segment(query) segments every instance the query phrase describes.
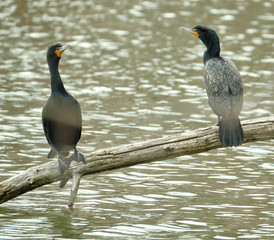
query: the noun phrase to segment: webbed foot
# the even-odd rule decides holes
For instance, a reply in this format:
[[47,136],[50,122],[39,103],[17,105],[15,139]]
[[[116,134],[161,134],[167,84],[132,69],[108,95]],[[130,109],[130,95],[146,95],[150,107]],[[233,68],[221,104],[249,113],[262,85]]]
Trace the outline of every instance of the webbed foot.
[[214,126],[220,126],[221,119],[219,115],[218,117],[218,121],[215,125],[214,123]]
[[86,159],[84,155],[82,153],[78,152],[78,162],[84,162],[82,163],[86,164]]
[[86,164],[86,159],[84,155],[76,149],[75,148],[74,154],[72,156],[73,160],[77,161],[78,162],[84,162],[82,163]]
[[55,150],[51,149],[47,156],[47,158],[52,158],[56,156],[57,154],[57,152]]
[[58,159],[58,166],[60,174],[63,175],[64,171],[69,168],[69,167],[71,163],[72,159],[68,158],[62,158],[59,154]]

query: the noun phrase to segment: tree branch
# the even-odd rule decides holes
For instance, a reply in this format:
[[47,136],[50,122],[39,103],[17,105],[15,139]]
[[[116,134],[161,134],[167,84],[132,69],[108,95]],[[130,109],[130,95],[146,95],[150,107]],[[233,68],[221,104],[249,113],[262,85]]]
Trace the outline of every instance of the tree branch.
[[[218,126],[212,126],[191,131],[162,138],[114,147],[98,150],[86,156],[87,164],[72,163],[70,169],[65,171],[63,176],[60,175],[57,165],[57,161],[51,161],[47,163],[33,167],[0,183],[0,204],[27,192],[44,185],[61,180],[61,186],[63,187],[69,178],[73,178],[71,194],[68,205],[72,207],[78,192],[81,177],[85,175],[92,174],[114,169],[126,167],[138,164],[167,159],[175,157],[203,152],[213,149],[224,147],[220,144],[218,136]],[[256,141],[260,141],[274,139],[274,115],[257,119],[242,121],[244,136],[244,143]]]

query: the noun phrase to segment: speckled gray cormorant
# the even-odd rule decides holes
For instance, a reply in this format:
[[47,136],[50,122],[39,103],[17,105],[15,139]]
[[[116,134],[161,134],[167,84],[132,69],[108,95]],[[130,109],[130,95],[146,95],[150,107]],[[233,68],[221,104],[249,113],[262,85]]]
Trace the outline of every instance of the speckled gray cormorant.
[[[64,46],[60,42],[49,47],[47,53],[47,58],[51,79],[51,95],[44,107],[42,113],[42,119],[44,132],[51,149],[47,157],[52,158],[58,154],[58,165],[60,173],[63,174],[66,169],[68,169],[72,160],[79,162],[87,163],[86,162],[84,155],[77,150],[76,146],[81,136],[82,124],[82,119],[80,105],[76,99],[66,91],[59,73],[58,66],[62,54],[70,45]],[[74,150],[74,153],[68,157],[70,150]]]
[[203,60],[205,66],[204,79],[208,96],[209,104],[214,112],[218,116],[219,138],[222,145],[227,146],[240,146],[243,142],[243,130],[238,116],[242,108],[243,102],[243,87],[240,74],[235,64],[230,60],[226,58],[220,57],[220,46],[219,39],[216,33],[213,29],[199,25],[191,29],[183,27],[179,28],[188,32],[199,38],[205,45],[207,49],[204,53]]

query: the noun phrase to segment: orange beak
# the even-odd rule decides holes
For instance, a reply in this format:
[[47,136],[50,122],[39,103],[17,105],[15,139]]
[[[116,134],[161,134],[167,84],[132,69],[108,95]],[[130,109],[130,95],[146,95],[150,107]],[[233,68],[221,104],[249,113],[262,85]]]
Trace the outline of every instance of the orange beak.
[[179,27],[179,30],[183,30],[192,34],[197,37],[199,37],[199,35],[196,30],[195,28],[191,28],[193,29],[184,27]]
[[66,45],[66,46],[59,47],[55,52],[58,57],[60,58],[63,52],[70,47],[70,45]]

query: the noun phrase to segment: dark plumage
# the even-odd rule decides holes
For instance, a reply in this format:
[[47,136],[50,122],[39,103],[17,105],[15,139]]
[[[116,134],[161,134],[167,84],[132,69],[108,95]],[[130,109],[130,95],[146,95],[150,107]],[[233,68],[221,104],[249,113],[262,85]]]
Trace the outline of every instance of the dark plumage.
[[229,146],[240,146],[243,142],[243,130],[238,116],[242,108],[243,102],[243,87],[240,74],[235,64],[230,60],[226,58],[220,57],[220,48],[219,39],[216,33],[213,29],[199,25],[191,29],[183,27],[179,29],[189,32],[200,39],[204,43],[207,48],[203,56],[203,61],[205,66],[204,81],[205,81],[209,104],[214,112],[218,116],[219,136],[222,145]]
[[[62,53],[70,46],[63,46],[58,43],[49,47],[47,53],[47,60],[51,77],[51,95],[44,107],[42,113],[42,119],[44,132],[51,149],[48,155],[48,158],[52,158],[58,154],[58,165],[60,173],[63,174],[66,169],[68,169],[72,160],[79,162],[87,163],[86,162],[84,155],[76,150],[76,146],[81,136],[82,121],[80,105],[76,99],[66,91],[59,73],[58,66]],[[67,157],[72,149],[75,152],[69,157]]]

